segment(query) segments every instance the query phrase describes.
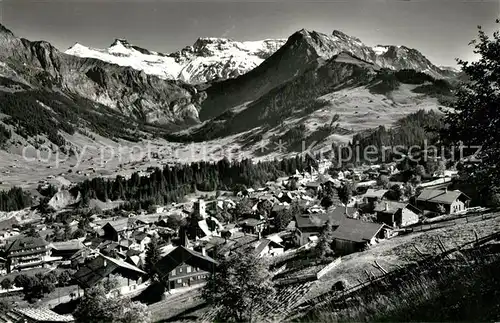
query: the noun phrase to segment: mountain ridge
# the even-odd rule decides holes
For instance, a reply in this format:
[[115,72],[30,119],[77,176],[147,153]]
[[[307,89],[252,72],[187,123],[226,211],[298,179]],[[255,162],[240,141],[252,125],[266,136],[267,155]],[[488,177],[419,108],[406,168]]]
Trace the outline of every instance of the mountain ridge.
[[117,39],[106,49],[97,49],[88,47],[78,43],[66,50],[66,54],[82,57],[94,58],[124,66],[129,66],[135,69],[144,71],[148,74],[157,76],[163,79],[176,80],[181,80],[187,83],[196,84],[231,78],[244,74],[260,64],[284,43],[284,40],[270,40],[238,42],[225,38],[201,37],[196,40],[192,46],[187,46],[174,53],[161,53],[133,45],[124,39]]
[[[335,29],[330,35],[302,28],[287,39],[268,39],[257,41],[247,41],[239,42],[232,39],[212,37],[199,37],[192,46],[187,46],[173,53],[161,53],[130,44],[126,39],[116,39],[108,49],[94,49],[81,44],[77,47],[72,46],[65,52],[71,55],[95,58],[144,71],[148,74],[155,75],[165,79],[178,79],[188,83],[196,84],[231,79],[238,77],[256,68],[297,34],[308,35],[314,39],[319,46],[315,49],[318,55],[326,59],[341,51],[346,50],[363,59],[394,70],[403,69],[412,69],[429,74],[435,78],[454,77],[454,72],[448,69],[442,69],[434,65],[419,51],[403,45],[379,45],[371,47],[366,45],[358,38]],[[118,40],[131,51],[119,57],[105,54],[110,51]],[[149,56],[141,58],[140,54]]]

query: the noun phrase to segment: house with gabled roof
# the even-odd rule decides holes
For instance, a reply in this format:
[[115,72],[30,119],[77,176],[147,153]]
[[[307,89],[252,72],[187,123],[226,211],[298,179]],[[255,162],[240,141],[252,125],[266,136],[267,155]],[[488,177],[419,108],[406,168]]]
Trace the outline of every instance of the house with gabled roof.
[[418,196],[416,199],[416,205],[419,209],[440,213],[442,207],[446,214],[453,214],[465,211],[468,207],[471,199],[467,195],[462,192],[458,190],[451,191],[446,189],[442,190],[434,189],[424,189]]
[[125,236],[127,232],[132,229],[132,225],[134,221],[130,218],[120,218],[113,220],[109,221],[101,227],[104,233],[103,236],[106,240],[119,241],[121,237]]
[[318,194],[321,190],[322,188],[321,183],[316,181],[311,181],[313,182],[309,182],[304,185],[306,189],[306,191],[309,191],[314,194]]
[[168,289],[173,289],[201,284],[205,282],[209,274],[215,272],[218,263],[206,254],[203,249],[201,253],[188,248],[184,246],[179,246],[160,259],[155,265],[155,269],[162,280],[168,282]]
[[300,246],[307,244],[310,236],[319,236],[328,221],[330,220],[335,228],[340,225],[341,221],[349,216],[356,217],[358,212],[356,208],[346,207],[338,207],[326,213],[308,214],[299,214],[295,215],[295,227],[296,227],[294,239],[296,244]]
[[365,203],[374,203],[384,199],[385,198],[387,193],[388,193],[388,190],[384,189],[373,189],[369,188],[363,196]]
[[377,222],[384,223],[392,227],[403,227],[418,223],[419,219],[419,215],[423,212],[416,207],[408,203],[391,201],[383,201],[377,204],[374,209],[377,215]]
[[97,257],[80,266],[79,270],[75,273],[73,277],[79,286],[84,289],[90,288],[94,286],[104,279],[105,279],[113,275],[123,278],[119,280],[119,282],[121,287],[135,285],[143,280],[141,278],[147,274],[137,267],[127,262],[100,254]]
[[267,220],[262,218],[248,218],[238,222],[238,224],[244,233],[253,234],[259,234],[259,235],[264,231],[267,226]]
[[343,254],[347,254],[359,251],[368,246],[375,244],[378,239],[385,239],[388,235],[388,231],[383,228],[389,228],[384,224],[364,221],[356,219],[346,218],[341,221],[341,222],[337,228],[333,231],[332,235],[334,242],[332,246],[337,253]]
[[62,257],[62,260],[68,260],[76,253],[81,249],[86,248],[82,241],[78,239],[63,241],[50,243],[50,247],[52,252],[52,256],[57,257]]

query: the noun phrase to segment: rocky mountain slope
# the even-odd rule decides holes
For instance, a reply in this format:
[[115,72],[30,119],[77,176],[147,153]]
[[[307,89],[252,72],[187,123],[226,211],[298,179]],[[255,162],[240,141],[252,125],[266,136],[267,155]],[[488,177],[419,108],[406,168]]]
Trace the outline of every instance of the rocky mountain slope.
[[43,89],[78,96],[110,108],[122,114],[144,122],[156,122],[163,123],[184,122],[188,120],[197,120],[197,107],[202,99],[198,93],[197,89],[180,81],[167,81],[127,67],[123,67],[96,59],[82,58],[61,53],[48,42],[40,41],[31,41],[17,37],[9,30],[1,25],[0,30],[0,76],[11,79],[24,84],[33,89]]
[[155,52],[132,45],[127,40],[117,39],[108,49],[100,49],[90,48],[77,43],[64,53],[80,57],[93,58],[123,66],[128,66],[144,72],[149,75],[155,75],[163,79],[170,79],[179,80],[193,84],[233,78],[246,73],[259,65],[284,44],[286,40],[271,40],[239,42],[222,38],[199,38],[194,44],[174,53],[166,54]]

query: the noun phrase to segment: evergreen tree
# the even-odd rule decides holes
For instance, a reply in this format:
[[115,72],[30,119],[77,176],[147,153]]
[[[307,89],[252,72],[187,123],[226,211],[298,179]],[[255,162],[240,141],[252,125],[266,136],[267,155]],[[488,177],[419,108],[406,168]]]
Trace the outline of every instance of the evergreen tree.
[[156,281],[158,277],[155,265],[161,258],[161,254],[157,237],[153,235],[150,242],[146,247],[145,267],[145,271],[148,275],[151,280]]
[[328,261],[334,254],[332,247],[334,241],[333,237],[334,227],[332,221],[329,219],[326,224],[321,235],[316,248],[317,248],[320,260],[323,261]]

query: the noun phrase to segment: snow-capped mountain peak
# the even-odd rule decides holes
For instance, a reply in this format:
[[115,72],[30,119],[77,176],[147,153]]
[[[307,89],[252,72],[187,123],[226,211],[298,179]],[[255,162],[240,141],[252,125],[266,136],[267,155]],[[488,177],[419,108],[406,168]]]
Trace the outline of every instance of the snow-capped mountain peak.
[[127,41],[123,42],[123,40],[120,40],[116,39],[112,46],[108,48],[108,52],[111,54],[124,55],[130,55],[132,50],[131,51],[130,46],[126,46],[125,44],[129,45]]
[[67,50],[66,54],[84,57],[94,58],[123,66],[128,66],[143,71],[147,74],[159,76],[164,79],[178,79],[190,83],[201,83],[215,80],[232,78],[246,73],[259,65],[283,45],[286,40],[271,40],[239,42],[224,38],[205,37],[197,40],[194,44],[174,53],[166,54],[155,52],[132,45],[126,39],[116,39],[108,49],[96,49],[87,47],[78,43]]
[[[77,43],[65,52],[71,55],[93,58],[123,66],[127,66],[164,79],[172,79],[194,84],[234,78],[246,73],[258,66],[286,43],[294,43],[305,50],[304,57],[314,60],[314,56],[328,59],[342,51],[346,51],[363,60],[376,64],[381,67],[398,70],[403,69],[412,69],[429,74],[437,78],[445,77],[453,71],[443,70],[433,64],[417,50],[403,46],[387,45],[367,46],[360,39],[335,30],[329,35],[318,32],[301,29],[286,40],[280,39],[271,39],[256,41],[245,41],[241,42],[226,38],[204,37],[198,38],[192,46],[188,46],[174,53],[161,53],[135,46],[124,39],[116,39],[108,49],[97,49],[87,47]],[[297,64],[304,64],[304,60],[297,60]]]

